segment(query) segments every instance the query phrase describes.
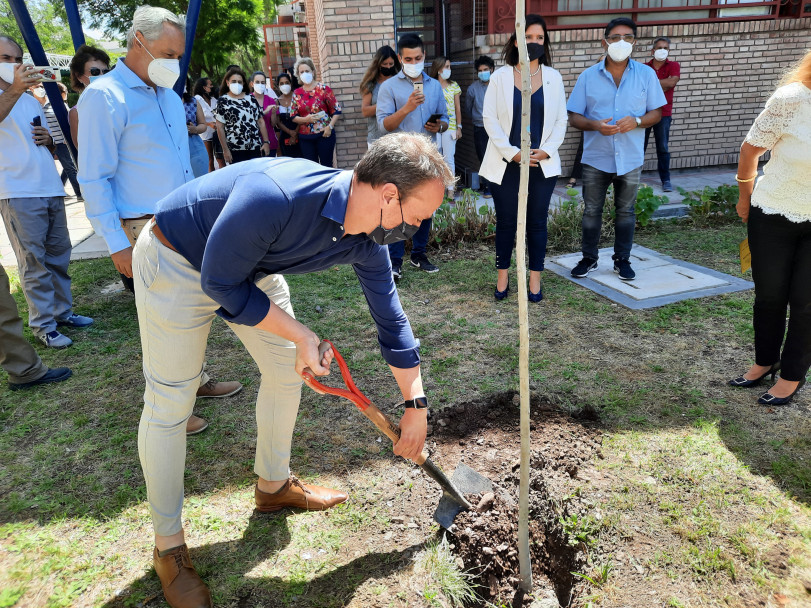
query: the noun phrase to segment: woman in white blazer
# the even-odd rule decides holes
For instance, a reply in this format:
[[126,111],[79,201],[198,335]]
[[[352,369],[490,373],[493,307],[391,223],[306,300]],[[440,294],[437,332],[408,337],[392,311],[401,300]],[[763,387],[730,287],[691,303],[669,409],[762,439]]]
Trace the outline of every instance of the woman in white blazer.
[[[558,149],[563,141],[567,124],[566,100],[561,74],[551,67],[551,50],[545,22],[540,15],[531,14],[526,16],[526,31],[532,86],[530,175],[527,214],[527,245],[530,271],[529,300],[536,303],[542,300],[540,276],[544,266],[547,238],[547,215],[557,176],[562,173]],[[521,79],[516,38],[514,33],[505,45],[502,55],[506,65],[492,75],[484,98],[483,121],[489,140],[479,174],[490,181],[496,213],[496,256],[497,282],[494,295],[497,301],[506,298],[509,292],[509,270],[516,235],[520,162]]]

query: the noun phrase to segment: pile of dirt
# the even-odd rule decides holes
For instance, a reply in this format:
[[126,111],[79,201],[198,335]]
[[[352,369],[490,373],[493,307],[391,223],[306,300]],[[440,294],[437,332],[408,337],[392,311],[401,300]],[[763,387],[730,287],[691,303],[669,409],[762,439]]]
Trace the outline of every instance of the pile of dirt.
[[[443,411],[434,417],[434,435],[439,441],[444,458],[456,457],[466,461],[493,482],[493,493],[466,497],[480,509],[459,513],[450,531],[453,550],[462,559],[465,569],[475,574],[490,600],[504,601],[515,596],[519,581],[518,540],[517,534],[520,464],[520,448],[518,395],[506,393],[482,401],[457,405]],[[569,606],[576,595],[579,578],[571,574],[582,570],[586,560],[583,544],[565,529],[563,522],[582,516],[590,510],[587,498],[573,489],[579,487],[578,476],[600,453],[601,433],[592,426],[595,417],[592,412],[580,412],[580,422],[546,402],[534,397],[531,408],[531,452],[530,465],[529,532],[535,591],[552,589],[560,605]]]

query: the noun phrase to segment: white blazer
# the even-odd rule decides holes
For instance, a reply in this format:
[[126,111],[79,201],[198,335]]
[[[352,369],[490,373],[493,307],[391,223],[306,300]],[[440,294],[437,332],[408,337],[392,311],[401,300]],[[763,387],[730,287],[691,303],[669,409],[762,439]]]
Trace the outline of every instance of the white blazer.
[[[489,140],[479,173],[483,178],[500,185],[507,165],[521,149],[510,144],[509,137],[512,128],[513,116],[514,84],[513,67],[508,65],[500,68],[493,73],[485,95],[483,107],[483,121]],[[542,73],[544,93],[544,123],[540,146],[550,157],[539,162],[546,177],[561,175],[561,164],[558,150],[564,139],[568,120],[566,108],[566,100],[562,77],[558,71],[542,64]]]

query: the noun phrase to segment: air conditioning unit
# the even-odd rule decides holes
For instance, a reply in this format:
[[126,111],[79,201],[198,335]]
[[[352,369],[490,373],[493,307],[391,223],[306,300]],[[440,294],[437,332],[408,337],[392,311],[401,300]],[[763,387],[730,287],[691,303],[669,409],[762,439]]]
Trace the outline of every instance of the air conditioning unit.
[[293,15],[295,24],[296,23],[305,23],[306,21],[306,13],[304,12],[295,12]]

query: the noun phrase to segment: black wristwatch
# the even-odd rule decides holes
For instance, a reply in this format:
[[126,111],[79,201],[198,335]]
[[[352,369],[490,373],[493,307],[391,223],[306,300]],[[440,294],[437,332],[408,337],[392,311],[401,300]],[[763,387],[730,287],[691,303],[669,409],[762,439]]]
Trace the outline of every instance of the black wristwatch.
[[404,405],[406,409],[410,408],[417,409],[428,409],[428,404],[426,396],[422,396],[416,398],[412,400],[405,400]]

